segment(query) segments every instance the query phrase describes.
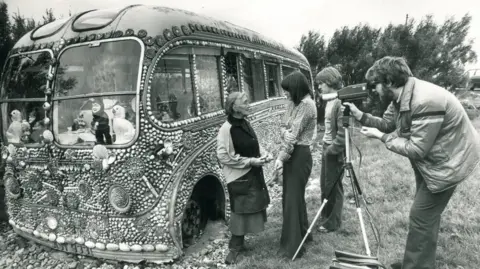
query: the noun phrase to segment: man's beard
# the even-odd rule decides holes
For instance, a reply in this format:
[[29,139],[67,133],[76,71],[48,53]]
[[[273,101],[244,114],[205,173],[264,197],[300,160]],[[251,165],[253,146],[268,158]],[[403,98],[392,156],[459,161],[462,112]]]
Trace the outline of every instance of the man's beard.
[[384,94],[383,95],[379,95],[380,100],[380,104],[383,111],[385,111],[394,99],[394,96],[392,91],[388,90],[384,90]]

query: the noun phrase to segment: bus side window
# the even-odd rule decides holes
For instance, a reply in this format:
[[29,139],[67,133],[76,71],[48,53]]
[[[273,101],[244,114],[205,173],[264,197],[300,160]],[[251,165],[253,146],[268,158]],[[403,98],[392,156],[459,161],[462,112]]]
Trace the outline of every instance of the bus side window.
[[196,107],[191,105],[194,99],[191,75],[191,63],[189,55],[165,55],[158,63],[154,72],[152,82],[152,94],[151,96],[152,110],[156,118],[163,122],[170,122],[188,119],[197,116]]
[[295,70],[294,68],[288,66],[282,65],[282,70],[283,76],[282,80],[283,79]]
[[239,82],[237,59],[238,59],[238,54],[232,52],[228,52],[225,56],[225,62],[226,80],[227,86],[226,84],[226,89],[227,93],[240,91],[240,86],[238,82]]
[[243,62],[242,60],[243,66],[242,65],[243,73],[243,79],[244,91],[246,94],[250,102],[254,102],[255,100],[255,94],[253,78],[252,64],[252,60],[249,58],[244,57]]
[[216,56],[204,55],[196,55],[196,68],[198,76],[196,78],[198,83],[196,83],[200,101],[200,105],[201,113],[204,114],[217,111],[222,109],[222,103],[220,81],[218,69],[218,62]]
[[263,61],[258,59],[252,59],[252,71],[253,75],[254,91],[254,102],[257,102],[266,99],[265,84],[264,72],[263,67]]
[[267,86],[268,92],[268,96],[271,97],[275,97],[279,96],[279,76],[278,72],[279,72],[277,64],[267,63],[265,65],[266,69],[268,85]]
[[257,102],[266,99],[265,88],[265,84],[263,68],[263,64],[262,60],[257,59],[253,59],[243,56],[244,57],[242,62],[243,78],[242,76],[243,82],[244,91],[247,95],[251,103]]
[[[282,76],[283,74],[282,80],[287,76],[293,72],[295,71],[299,71],[298,68],[294,68],[289,66],[283,65],[281,66],[282,70]],[[283,93],[283,89],[281,89],[281,94],[279,95],[284,96],[285,96],[284,91]],[[281,87],[282,86],[278,87],[281,88]]]

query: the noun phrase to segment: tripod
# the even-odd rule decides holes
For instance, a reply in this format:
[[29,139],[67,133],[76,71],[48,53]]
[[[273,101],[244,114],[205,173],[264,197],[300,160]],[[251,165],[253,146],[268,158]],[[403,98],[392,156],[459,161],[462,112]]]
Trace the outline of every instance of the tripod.
[[[354,170],[351,162],[350,127],[350,110],[349,106],[345,106],[343,114],[343,127],[345,131],[346,160],[345,163],[346,176],[350,179],[353,191],[357,213],[360,221],[360,225],[367,255],[370,257],[371,255],[369,245],[366,234],[364,222],[363,221],[362,210],[360,206],[360,199],[359,197],[363,195]],[[335,188],[338,183],[343,178],[338,178],[334,184],[326,197],[322,203],[315,217],[301,243],[292,259],[292,261],[296,258],[308,235],[311,233],[312,229],[332,194]]]

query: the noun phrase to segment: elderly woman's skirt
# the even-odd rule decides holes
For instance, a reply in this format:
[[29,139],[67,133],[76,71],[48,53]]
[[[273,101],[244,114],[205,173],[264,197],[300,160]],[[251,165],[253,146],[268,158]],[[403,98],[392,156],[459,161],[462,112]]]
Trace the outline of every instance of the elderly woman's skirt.
[[244,235],[258,233],[264,230],[265,223],[267,220],[266,208],[270,200],[266,186],[264,181],[263,170],[262,168],[254,167],[248,173],[237,180],[228,184],[229,195],[230,195],[231,214],[229,226],[232,236],[230,244],[230,249],[240,249],[243,245],[244,239]]
[[248,233],[257,233],[264,230],[264,224],[267,220],[266,211],[269,201],[269,196],[264,182],[263,169],[259,167],[253,167],[248,173],[233,182],[228,184],[228,188],[230,197],[231,210],[230,227],[232,234],[237,235],[244,235]]
[[258,233],[264,230],[264,225],[267,220],[266,208],[258,213],[237,214],[232,212],[230,220],[230,230],[233,235],[245,235],[250,233],[255,234],[253,233]]

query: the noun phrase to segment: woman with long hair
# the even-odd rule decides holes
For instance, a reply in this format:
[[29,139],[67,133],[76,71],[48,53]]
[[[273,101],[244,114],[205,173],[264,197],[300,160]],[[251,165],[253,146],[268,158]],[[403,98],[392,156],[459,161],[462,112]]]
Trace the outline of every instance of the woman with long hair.
[[217,156],[222,166],[230,198],[231,214],[229,226],[232,235],[229,244],[230,251],[225,260],[226,265],[236,263],[238,254],[246,248],[244,244],[245,235],[249,233],[257,233],[264,230],[264,224],[267,220],[266,209],[270,201],[262,167],[267,162],[273,161],[273,155],[262,151],[258,139],[250,123],[245,119],[249,112],[249,103],[245,93],[239,92],[232,92],[227,98],[225,106],[227,116],[227,120],[222,126],[219,131],[217,138]]
[[[275,162],[275,167],[276,171],[283,171],[283,194],[282,198],[283,214],[283,222],[280,243],[280,254],[291,259],[294,255],[308,229],[308,221],[305,198],[305,188],[311,173],[313,161],[310,147],[314,142],[316,135],[316,126],[317,116],[316,105],[313,99],[313,95],[306,77],[300,71],[294,71],[282,80],[281,85],[290,102],[281,124],[281,130],[282,144],[279,153]],[[298,257],[302,256],[304,252],[304,247],[297,256]],[[310,235],[308,241],[313,240]]]

